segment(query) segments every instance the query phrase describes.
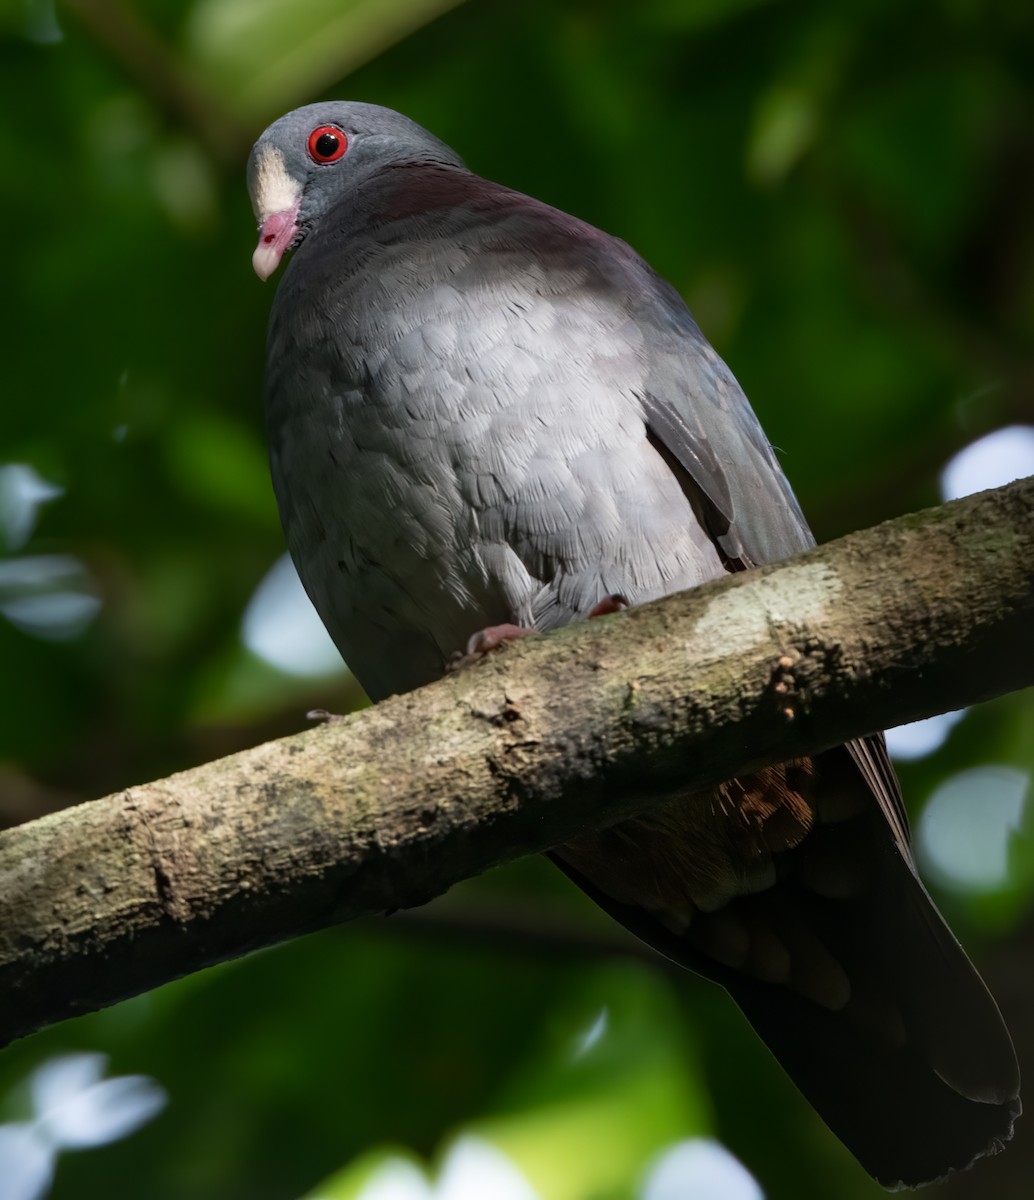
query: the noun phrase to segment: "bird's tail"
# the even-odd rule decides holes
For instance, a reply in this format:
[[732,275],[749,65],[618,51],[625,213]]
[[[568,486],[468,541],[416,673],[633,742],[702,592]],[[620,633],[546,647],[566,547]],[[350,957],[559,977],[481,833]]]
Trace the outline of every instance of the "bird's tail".
[[[597,841],[592,855],[562,849],[553,856],[564,871],[613,917],[669,958],[723,985],[810,1103],[867,1170],[885,1187],[917,1186],[938,1179],[1002,1148],[1020,1111],[1018,1070],[1012,1044],[995,1002],[918,879],[874,801],[847,820],[816,824],[790,848],[778,855],[775,882],[738,894],[711,911],[683,904],[680,920],[631,902],[627,884],[617,900],[607,889],[611,877],[657,879],[647,839],[624,836]],[[606,862],[616,854],[641,855],[639,862]],[[846,760],[840,759],[826,779],[839,777]]]

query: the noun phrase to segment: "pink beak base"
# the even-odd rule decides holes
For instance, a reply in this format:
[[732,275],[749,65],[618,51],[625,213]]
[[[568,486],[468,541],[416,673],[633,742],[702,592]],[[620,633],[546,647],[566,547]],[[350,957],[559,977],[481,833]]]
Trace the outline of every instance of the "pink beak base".
[[259,241],[252,258],[252,265],[259,278],[264,281],[275,271],[298,230],[297,220],[298,206],[296,203],[292,208],[271,214],[262,222]]

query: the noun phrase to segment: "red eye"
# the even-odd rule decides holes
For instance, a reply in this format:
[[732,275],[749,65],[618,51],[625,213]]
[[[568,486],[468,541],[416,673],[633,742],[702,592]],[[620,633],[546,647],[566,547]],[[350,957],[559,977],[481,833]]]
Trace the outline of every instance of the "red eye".
[[334,162],[341,158],[347,148],[347,140],[344,134],[334,126],[325,125],[316,128],[310,133],[307,144],[309,153],[313,160],[319,163],[329,163]]

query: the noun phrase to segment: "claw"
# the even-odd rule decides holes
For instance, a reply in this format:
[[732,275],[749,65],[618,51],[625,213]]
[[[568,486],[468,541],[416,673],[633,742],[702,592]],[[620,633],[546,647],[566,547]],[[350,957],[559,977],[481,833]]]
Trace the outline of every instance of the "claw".
[[604,597],[591,609],[587,616],[589,620],[599,617],[616,613],[628,607],[629,603],[624,596],[615,593]]
[[319,723],[330,724],[338,722],[345,719],[343,715],[335,714],[323,709],[311,709],[305,715],[307,720]]
[[534,629],[506,623],[484,629],[473,635],[468,641],[464,652],[456,652],[447,665],[446,670],[451,673],[465,668],[479,661],[491,652],[509,643],[535,633]]

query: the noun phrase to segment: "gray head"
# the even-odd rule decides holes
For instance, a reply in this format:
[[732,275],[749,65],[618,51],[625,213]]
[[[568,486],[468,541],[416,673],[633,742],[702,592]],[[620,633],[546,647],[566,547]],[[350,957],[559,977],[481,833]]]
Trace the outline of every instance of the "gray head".
[[365,171],[394,160],[413,159],[462,167],[462,161],[450,148],[407,117],[384,107],[356,102],[328,102],[304,106],[288,113],[267,128],[253,147],[247,167],[248,189],[260,229],[260,239],[252,260],[255,271],[264,280],[276,269],[284,252],[300,241],[306,231]]

